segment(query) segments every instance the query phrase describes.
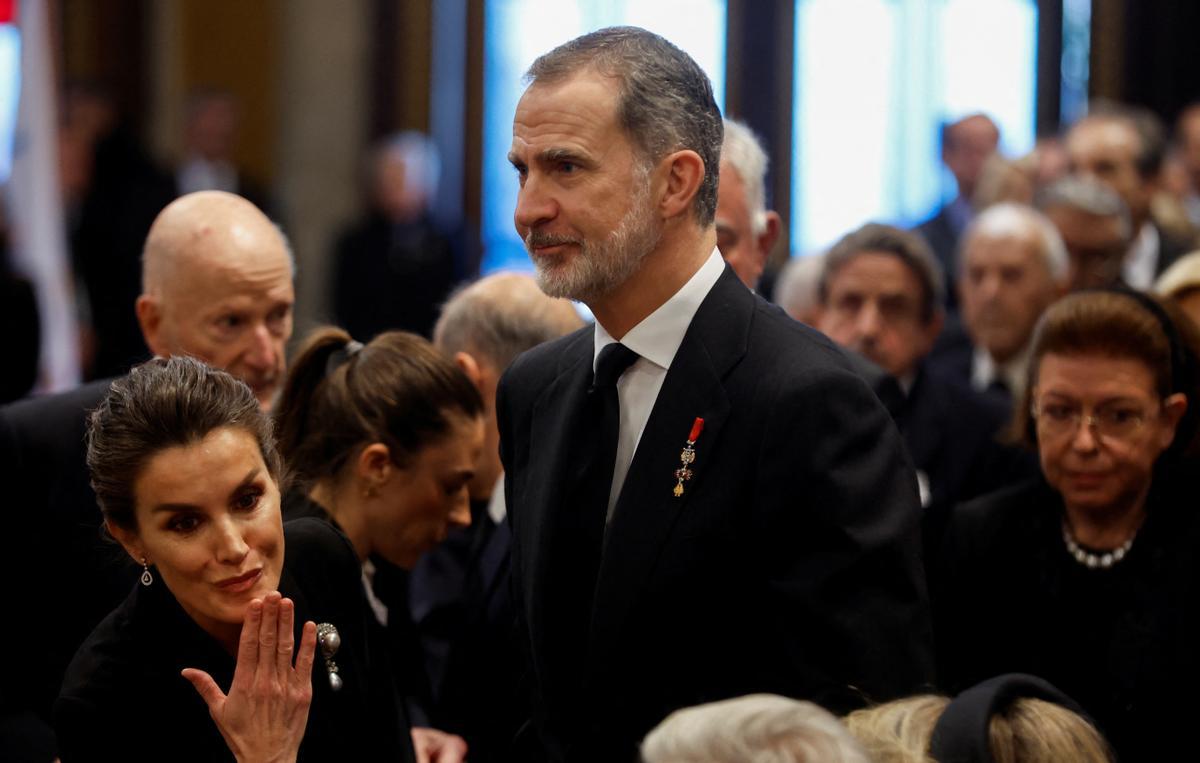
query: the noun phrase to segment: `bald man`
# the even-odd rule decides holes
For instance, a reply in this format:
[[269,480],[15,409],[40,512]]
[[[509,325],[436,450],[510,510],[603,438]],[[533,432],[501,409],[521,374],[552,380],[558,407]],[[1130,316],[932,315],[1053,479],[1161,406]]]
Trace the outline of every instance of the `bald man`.
[[284,347],[291,334],[294,297],[292,259],[285,239],[277,227],[251,203],[236,195],[218,191],[202,191],[179,198],[162,211],[148,234],[143,256],[143,293],[136,302],[137,317],[148,347],[157,355],[189,354],[233,374],[249,385],[264,408],[269,407],[284,374]]
[[[19,728],[25,737],[48,732],[49,711],[68,661],[96,624],[127,596],[137,576],[100,534],[101,517],[86,469],[86,414],[102,400],[112,380],[104,380],[58,395],[0,406],[0,484],[5,484],[6,547],[0,555],[4,579],[23,583],[11,586],[10,613],[36,630],[36,638],[22,639],[19,657],[0,676],[0,758],[4,758],[5,728]],[[256,207],[236,195],[211,191],[186,195],[164,208],[153,223],[144,248],[143,293],[133,306],[148,346],[157,355],[189,354],[231,372],[249,384],[264,407],[268,406],[284,374],[284,346],[291,334],[293,297],[291,256],[283,235]]]

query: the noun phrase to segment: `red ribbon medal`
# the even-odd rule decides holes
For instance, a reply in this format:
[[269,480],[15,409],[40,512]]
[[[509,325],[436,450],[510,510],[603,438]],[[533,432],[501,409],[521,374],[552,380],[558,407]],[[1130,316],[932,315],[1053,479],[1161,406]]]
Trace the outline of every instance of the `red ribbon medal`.
[[686,443],[680,455],[681,468],[675,470],[674,475],[677,479],[677,483],[673,490],[673,495],[680,498],[684,492],[684,483],[692,478],[693,473],[689,466],[696,461],[696,453],[694,447],[696,441],[703,430],[704,422],[702,418],[696,417]]

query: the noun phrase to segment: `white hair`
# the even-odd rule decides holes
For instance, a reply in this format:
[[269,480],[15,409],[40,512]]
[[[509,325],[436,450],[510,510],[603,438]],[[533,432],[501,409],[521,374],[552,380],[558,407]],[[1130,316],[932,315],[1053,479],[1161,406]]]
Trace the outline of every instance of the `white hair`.
[[959,249],[959,258],[964,257],[970,243],[977,239],[996,239],[1031,238],[1051,277],[1059,283],[1066,281],[1069,268],[1069,258],[1066,248],[1056,227],[1046,216],[1029,206],[1010,202],[1002,202],[989,207],[975,218],[964,233]]
[[728,162],[732,169],[737,172],[745,187],[747,206],[750,212],[753,230],[756,235],[762,234],[767,228],[767,220],[765,202],[765,179],[768,166],[768,158],[757,137],[747,126],[737,121],[726,118],[724,122],[724,140],[721,152],[721,161]]
[[774,288],[773,300],[797,321],[820,303],[819,287],[824,270],[824,255],[819,253],[789,258],[780,272]]
[[393,134],[385,138],[378,144],[374,153],[374,159],[377,164],[387,161],[400,161],[405,167],[404,183],[409,190],[422,192],[428,200],[436,197],[441,171],[440,155],[434,142],[427,134],[410,130]]
[[755,694],[675,711],[647,735],[640,750],[645,763],[798,763],[821,761],[825,763],[869,763],[869,759],[860,746],[836,717],[812,703],[769,694]]

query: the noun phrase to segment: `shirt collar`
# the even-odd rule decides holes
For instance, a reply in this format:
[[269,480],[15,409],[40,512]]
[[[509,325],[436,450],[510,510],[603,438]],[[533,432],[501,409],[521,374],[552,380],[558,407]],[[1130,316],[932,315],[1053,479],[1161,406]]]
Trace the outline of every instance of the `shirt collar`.
[[1002,366],[996,363],[986,349],[978,346],[974,351],[972,367],[972,386],[980,390],[985,389],[994,381],[1001,380],[1015,398],[1023,391],[1032,350],[1032,342],[1027,342],[1026,346]]
[[[699,306],[723,272],[725,264],[718,250],[714,248],[708,259],[674,295],[625,334],[620,342],[645,359],[665,370],[669,367]],[[593,368],[603,347],[616,341],[597,320],[595,324]]]
[[1123,274],[1127,283],[1137,289],[1149,289],[1154,280],[1157,264],[1160,241],[1157,229],[1152,222],[1147,221],[1141,228],[1137,236],[1133,241],[1124,260]]

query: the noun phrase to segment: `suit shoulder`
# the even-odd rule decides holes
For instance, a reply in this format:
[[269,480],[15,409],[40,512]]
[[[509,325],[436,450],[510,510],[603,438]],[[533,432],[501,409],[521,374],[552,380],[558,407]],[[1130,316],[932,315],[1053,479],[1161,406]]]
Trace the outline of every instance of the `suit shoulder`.
[[327,572],[336,571],[340,574],[352,573],[357,576],[360,568],[355,550],[347,537],[330,522],[314,517],[300,517],[284,522],[285,546],[286,550],[285,563],[298,576],[315,569],[322,569]]
[[566,356],[579,357],[590,356],[594,333],[594,326],[589,324],[567,335],[536,346],[520,354],[505,371],[503,376],[510,384],[519,383],[521,387],[539,389],[559,374]]
[[28,398],[0,406],[0,416],[14,432],[27,432],[31,434],[42,432],[54,435],[61,435],[61,428],[67,426],[78,426],[86,421],[87,415],[101,403],[114,380],[110,378],[85,384],[72,390],[48,396]]
[[761,364],[787,374],[798,373],[811,374],[829,371],[842,372],[861,378],[863,375],[844,351],[825,335],[809,326],[794,320],[777,306],[759,299],[749,337],[748,348],[751,362],[757,365]]
[[1040,477],[975,498],[953,508],[949,522],[955,534],[979,537],[989,537],[1024,524],[1032,514],[1041,513],[1046,503],[1050,491]]

